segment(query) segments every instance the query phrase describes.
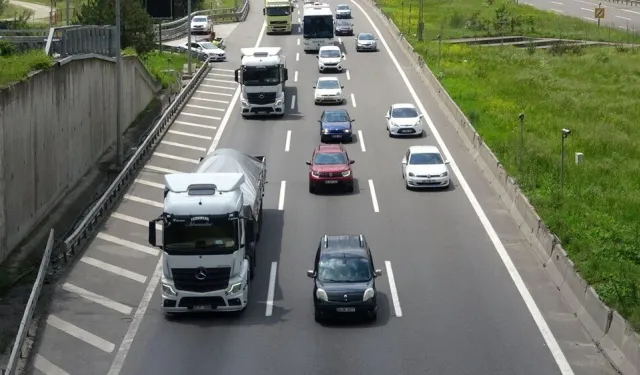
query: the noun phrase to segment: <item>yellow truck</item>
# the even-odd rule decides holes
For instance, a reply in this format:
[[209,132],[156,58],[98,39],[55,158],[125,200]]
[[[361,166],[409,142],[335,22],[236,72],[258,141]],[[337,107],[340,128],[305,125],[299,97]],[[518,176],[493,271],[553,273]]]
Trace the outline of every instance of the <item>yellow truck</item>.
[[265,15],[267,25],[266,30],[266,34],[281,33],[291,34],[292,30],[292,14],[295,8],[291,0],[265,0],[265,6],[262,13]]

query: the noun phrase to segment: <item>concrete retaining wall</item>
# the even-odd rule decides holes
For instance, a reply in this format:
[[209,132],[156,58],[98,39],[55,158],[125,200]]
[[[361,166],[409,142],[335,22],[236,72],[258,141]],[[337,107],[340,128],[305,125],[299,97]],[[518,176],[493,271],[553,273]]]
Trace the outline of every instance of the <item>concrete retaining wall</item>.
[[[115,142],[116,136],[115,64],[113,60],[97,57],[84,58],[60,62],[51,69],[34,74],[27,82],[19,83],[0,90],[0,263],[29,234],[69,190],[73,188]],[[123,132],[147,106],[161,88],[137,57],[123,57],[122,112]]]
[[509,177],[502,165],[472,126],[470,122],[442,86],[439,81],[429,69],[420,55],[414,52],[413,48],[390,18],[386,16],[373,0],[364,0],[374,9],[376,14],[387,27],[424,82],[433,88],[440,101],[440,106],[451,115],[456,132],[460,135],[481,169],[517,222],[522,232],[537,251],[538,258],[546,268],[557,287],[596,344],[623,375],[636,375],[640,369],[640,338],[620,315],[604,304],[594,290],[580,276],[555,235],[550,232],[513,179]]

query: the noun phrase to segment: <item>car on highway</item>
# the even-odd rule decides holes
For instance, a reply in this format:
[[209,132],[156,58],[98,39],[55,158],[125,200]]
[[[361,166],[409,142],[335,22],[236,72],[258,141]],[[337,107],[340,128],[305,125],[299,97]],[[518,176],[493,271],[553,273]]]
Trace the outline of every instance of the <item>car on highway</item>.
[[335,22],[335,27],[334,34],[338,36],[352,36],[354,32],[353,24],[350,20],[346,19],[337,19]]
[[191,43],[191,48],[189,48],[189,44],[185,43],[180,46],[180,48],[186,50],[190,49],[199,53],[206,55],[209,61],[226,61],[226,52],[222,49],[217,46],[213,43],[208,41],[198,41]]
[[356,52],[367,51],[378,51],[377,44],[377,38],[371,33],[365,32],[363,33],[358,33],[355,38],[356,44],[355,46]]
[[336,6],[335,17],[337,19],[348,19],[352,18],[351,15],[351,8],[346,4],[340,4]]
[[375,269],[372,254],[368,243],[363,234],[331,235],[325,234],[320,241],[316,252],[313,269],[307,271],[307,276],[314,280],[313,296],[314,304],[314,313],[316,322],[321,322],[325,319],[336,317],[340,318],[359,317],[373,321],[377,320],[377,299],[376,278],[382,276],[382,270]]
[[350,193],[354,191],[354,178],[351,166],[355,161],[350,159],[346,150],[341,144],[332,144],[334,145],[320,144],[314,150],[311,159],[305,163],[309,166],[309,192],[314,194],[322,188],[333,187],[342,188]]
[[319,120],[320,126],[320,134],[321,142],[340,141],[340,142],[345,141],[349,143],[353,142],[353,133],[352,124],[355,120],[350,118],[349,112],[345,109],[335,109],[331,110],[324,110],[321,115]]
[[342,64],[344,55],[341,50],[339,46],[324,46],[320,48],[317,56],[318,62],[318,69],[320,73],[327,71],[333,71],[342,72],[343,69]]
[[416,188],[446,188],[450,186],[450,178],[448,168],[449,161],[444,159],[437,147],[424,145],[418,145],[409,147],[402,159],[402,174],[407,189]]
[[423,116],[412,103],[398,103],[390,106],[385,116],[386,122],[386,130],[388,131],[389,137],[400,136],[422,136],[424,129],[422,123]]
[[324,104],[328,103],[337,104],[341,104],[344,102],[344,98],[342,90],[344,88],[337,77],[320,77],[317,82],[315,86],[313,86],[314,90],[315,88],[314,97],[315,104]]
[[213,28],[213,22],[209,17],[205,16],[194,16],[191,20],[191,24],[190,29],[192,34],[210,34]]

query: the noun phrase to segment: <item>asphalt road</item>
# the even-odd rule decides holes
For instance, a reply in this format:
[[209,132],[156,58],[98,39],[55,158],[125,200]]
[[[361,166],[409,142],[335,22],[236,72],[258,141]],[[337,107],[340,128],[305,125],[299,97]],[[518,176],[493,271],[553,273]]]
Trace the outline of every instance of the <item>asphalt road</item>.
[[[605,9],[605,18],[601,20],[601,26],[628,30],[637,34],[640,30],[640,7],[614,3],[582,0],[527,0],[522,2],[540,9],[549,10],[564,15],[576,17],[588,22],[597,23],[597,19],[594,18],[594,13],[599,4]],[[634,42],[638,43],[638,39]]]
[[[57,292],[29,373],[34,374],[174,375],[188,373],[245,374],[381,374],[602,375],[615,373],[593,345],[541,267],[506,210],[455,133],[431,91],[423,85],[397,46],[381,44],[378,53],[355,53],[353,38],[342,37],[348,73],[336,74],[342,81],[358,139],[346,147],[356,163],[353,168],[358,182],[354,194],[318,196],[308,194],[306,161],[319,141],[318,119],[323,107],[313,105],[313,85],[318,76],[316,56],[303,53],[301,35],[260,37],[260,46],[281,46],[289,61],[288,112],[283,119],[243,120],[236,105],[232,70],[239,65],[239,48],[256,46],[263,22],[260,0],[255,0],[249,18],[225,40],[230,61],[216,65],[181,115],[129,193]],[[145,221],[157,216],[162,207],[162,173],[191,171],[209,146],[234,148],[267,157],[269,183],[266,190],[263,233],[259,248],[257,275],[252,285],[250,306],[242,315],[189,316],[175,321],[164,320],[157,285],[159,255],[147,247]],[[312,283],[304,273],[312,264],[315,248],[323,233],[363,233],[371,243],[376,267],[384,270],[380,288],[378,321],[372,325],[320,325],[314,322],[312,310]],[[437,145],[438,136],[448,147],[457,170],[452,190],[413,193],[404,189],[400,165],[401,156],[411,144]],[[418,97],[440,135],[436,136],[431,128],[423,139],[389,139],[384,128],[384,111],[394,102],[415,102]],[[371,18],[388,44],[392,39],[368,6],[360,3],[368,17],[351,1],[356,31],[376,31],[367,17]],[[508,272],[503,260],[514,263]],[[272,285],[274,291],[272,301],[268,292]],[[519,289],[513,282],[522,279]]]

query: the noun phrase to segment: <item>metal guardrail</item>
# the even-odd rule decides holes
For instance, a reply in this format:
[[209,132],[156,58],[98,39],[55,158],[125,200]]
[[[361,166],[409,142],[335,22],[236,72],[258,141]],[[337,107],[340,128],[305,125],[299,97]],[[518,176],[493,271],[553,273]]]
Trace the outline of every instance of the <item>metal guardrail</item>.
[[204,79],[210,68],[209,64],[203,64],[187,85],[178,95],[173,102],[158,121],[116,178],[73,232],[65,239],[62,254],[58,254],[55,260],[64,259],[65,262],[69,262],[75,253],[81,250],[85,241],[91,238],[95,231],[108,216],[111,210],[120,200],[125,193],[140,169],[144,166],[145,162],[151,157],[152,153],[174,120],[194,93],[198,86]]
[[45,278],[50,261],[54,243],[54,230],[51,229],[36,279],[29,298],[12,348],[7,368],[2,371],[3,375],[14,375],[20,358],[23,345],[28,333],[37,303]]
[[613,3],[622,4],[629,6],[640,6],[640,0],[605,0],[605,1]]

